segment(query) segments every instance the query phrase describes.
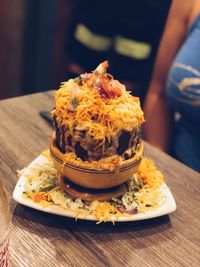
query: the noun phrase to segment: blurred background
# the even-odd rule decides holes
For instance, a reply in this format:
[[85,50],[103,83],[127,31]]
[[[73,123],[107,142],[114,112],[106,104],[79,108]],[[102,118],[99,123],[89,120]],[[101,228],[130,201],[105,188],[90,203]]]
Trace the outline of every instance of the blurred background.
[[40,1],[30,0],[1,0],[0,3],[0,99],[41,91],[57,88],[60,82],[64,78],[63,75],[67,58],[63,59],[63,43],[66,42],[66,33],[68,29],[69,22],[72,9],[72,2],[68,0],[44,0]]
[[[108,59],[110,63],[109,72],[126,85],[129,91],[134,88],[134,95],[140,96],[141,100],[143,101],[151,74],[155,57],[167,15],[171,0],[149,0],[137,1],[127,0],[126,5],[120,2],[102,0],[100,5],[98,1],[92,0],[43,0],[39,1],[35,0],[0,0],[0,99],[1,99],[53,89],[57,89],[61,81],[65,81],[70,77],[76,76],[80,73],[93,70],[101,61]],[[73,62],[79,63],[78,68]],[[104,49],[105,44],[108,48]]]

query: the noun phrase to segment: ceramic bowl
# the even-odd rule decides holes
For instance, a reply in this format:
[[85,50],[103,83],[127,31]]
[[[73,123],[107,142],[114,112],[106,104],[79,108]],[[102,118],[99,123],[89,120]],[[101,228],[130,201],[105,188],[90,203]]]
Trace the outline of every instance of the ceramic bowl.
[[92,189],[102,189],[111,188],[119,185],[129,180],[132,176],[137,170],[141,161],[143,153],[143,143],[141,139],[140,144],[138,151],[135,156],[123,162],[118,168],[114,170],[110,170],[107,164],[100,163],[98,167],[95,168],[94,165],[89,162],[85,161],[86,162],[81,162],[75,159],[66,161],[66,155],[60,151],[56,145],[55,138],[55,132],[50,139],[50,153],[54,163],[55,167],[61,175],[66,177],[72,182],[80,186]]

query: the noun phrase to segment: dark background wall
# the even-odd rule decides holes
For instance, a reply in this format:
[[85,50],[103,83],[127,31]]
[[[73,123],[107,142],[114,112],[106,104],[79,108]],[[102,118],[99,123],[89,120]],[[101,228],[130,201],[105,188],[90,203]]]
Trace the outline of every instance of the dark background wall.
[[22,75],[22,93],[31,92],[38,90],[47,90],[51,84],[52,65],[53,55],[53,42],[55,30],[55,26],[56,6],[55,0],[45,0],[39,1],[29,0],[25,2],[25,16],[24,21],[23,44]]
[[65,77],[65,67],[67,59],[64,56],[63,45],[66,40],[67,31],[71,13],[72,5],[69,0],[44,0],[40,1],[30,0],[1,0],[0,3],[0,99],[4,98],[57,88],[60,82]]

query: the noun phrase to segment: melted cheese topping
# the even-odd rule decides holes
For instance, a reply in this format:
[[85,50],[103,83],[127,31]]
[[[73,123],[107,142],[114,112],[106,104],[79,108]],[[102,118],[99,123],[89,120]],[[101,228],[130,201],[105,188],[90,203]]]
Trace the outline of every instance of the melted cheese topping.
[[139,98],[132,96],[129,92],[125,91],[121,92],[121,94],[112,98],[108,98],[103,96],[88,83],[87,82],[82,85],[78,85],[74,80],[70,80],[67,82],[63,83],[61,87],[57,92],[55,97],[56,105],[55,109],[51,114],[56,117],[57,124],[60,128],[63,125],[67,126],[72,136],[74,127],[78,130],[85,131],[96,140],[100,140],[103,145],[106,137],[109,140],[122,130],[129,131],[133,130],[144,122],[143,112],[140,107],[140,103]]

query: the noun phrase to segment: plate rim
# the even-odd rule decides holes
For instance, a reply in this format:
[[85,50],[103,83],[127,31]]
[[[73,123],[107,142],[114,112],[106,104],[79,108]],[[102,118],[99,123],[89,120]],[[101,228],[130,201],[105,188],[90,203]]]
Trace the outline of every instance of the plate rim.
[[[52,205],[45,207],[38,203],[37,203],[30,199],[30,200],[23,197],[24,186],[26,177],[22,174],[18,179],[18,180],[13,191],[12,197],[17,203],[27,207],[47,213],[76,219],[92,221],[97,221],[99,220],[92,215],[76,215],[75,211],[68,209],[63,208],[56,205]],[[106,222],[126,222],[143,220],[157,218],[162,216],[167,215],[175,211],[177,207],[175,200],[173,196],[169,187],[164,182],[161,188],[166,198],[166,202],[157,209],[143,212],[135,214],[128,216],[124,216],[117,218],[114,217],[107,220]],[[35,168],[33,167],[42,161],[49,160],[44,156],[40,155],[34,159],[26,168]]]

